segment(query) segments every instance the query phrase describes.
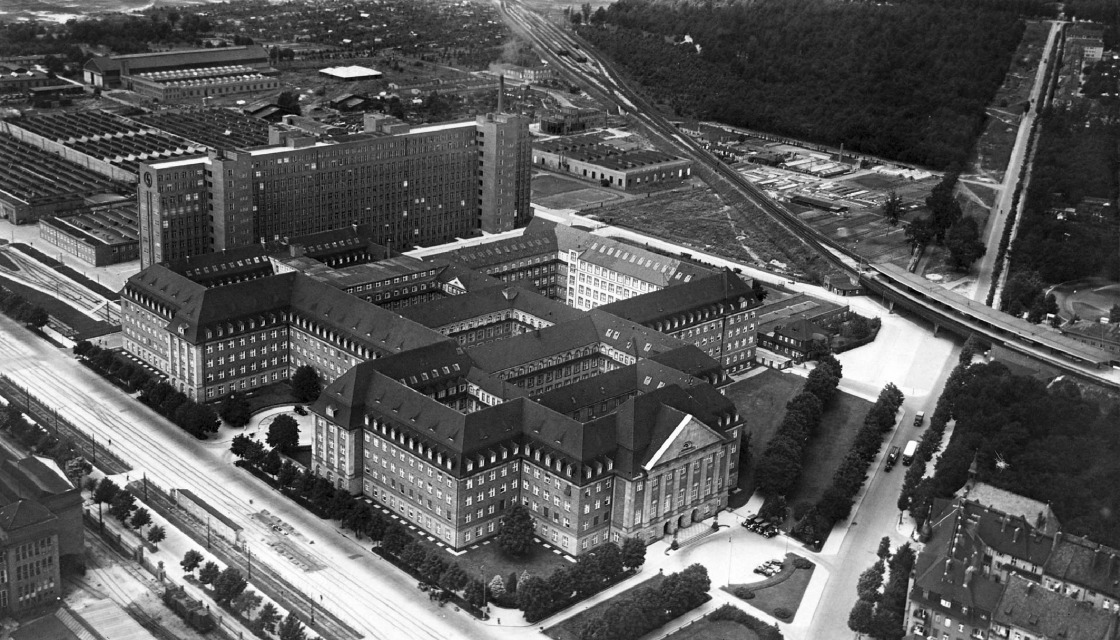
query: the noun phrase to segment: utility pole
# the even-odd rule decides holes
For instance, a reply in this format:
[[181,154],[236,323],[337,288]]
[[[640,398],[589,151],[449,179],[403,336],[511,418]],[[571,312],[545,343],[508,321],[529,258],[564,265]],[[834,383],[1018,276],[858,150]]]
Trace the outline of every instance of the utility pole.
[[208,514],[207,519],[207,549],[211,549],[211,536],[210,521],[210,517]]

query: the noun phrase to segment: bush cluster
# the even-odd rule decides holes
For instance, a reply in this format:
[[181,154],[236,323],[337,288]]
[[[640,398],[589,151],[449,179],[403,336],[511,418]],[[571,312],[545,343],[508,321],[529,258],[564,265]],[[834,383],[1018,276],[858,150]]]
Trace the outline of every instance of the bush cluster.
[[755,617],[751,616],[742,610],[730,604],[724,604],[708,615],[707,620],[713,622],[726,620],[738,623],[755,632],[760,640],[783,640],[783,636],[777,625],[769,625]]
[[668,575],[657,587],[644,587],[611,603],[601,615],[587,621],[580,634],[580,640],[635,640],[704,603],[709,599],[710,580],[705,567],[699,564],[693,564],[680,572]]
[[65,439],[60,439],[39,425],[28,422],[23,413],[10,404],[0,410],[0,429],[7,431],[21,444],[36,454],[53,459],[58,465],[75,484],[79,485],[83,476],[92,471],[92,466],[75,448],[72,443]]
[[910,575],[915,559],[915,555],[909,544],[903,544],[891,558],[888,565],[890,577],[881,595],[877,591],[882,580],[883,570],[883,558],[879,559],[876,564],[861,576],[859,589],[859,598],[850,613],[848,624],[850,629],[858,633],[870,635],[881,640],[901,640],[905,635],[904,621]]
[[831,354],[820,357],[818,366],[810,373],[802,391],[787,403],[785,416],[777,431],[761,454],[754,473],[761,494],[769,497],[787,494],[796,484],[802,470],[804,452],[806,444],[816,433],[824,410],[834,394],[842,374],[842,366]]

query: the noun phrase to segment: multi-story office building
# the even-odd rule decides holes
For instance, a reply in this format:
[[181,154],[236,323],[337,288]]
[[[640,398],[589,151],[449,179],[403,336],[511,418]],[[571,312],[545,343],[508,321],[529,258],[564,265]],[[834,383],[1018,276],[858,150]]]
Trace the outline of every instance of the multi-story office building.
[[[737,449],[743,425],[732,404],[708,383],[647,359],[615,370],[611,376],[587,379],[533,400],[526,391],[478,368],[474,355],[450,341],[358,365],[324,391],[316,405],[312,469],[344,489],[370,496],[451,548],[463,548],[495,535],[504,510],[518,502],[531,509],[539,536],[572,555],[624,536],[656,538],[708,516],[726,504],[727,490],[737,481]],[[610,395],[610,409],[599,397]]]
[[725,370],[732,372],[753,366],[756,343],[756,311],[759,304],[750,283],[732,272],[725,270],[715,274],[697,277],[687,287],[663,289],[604,305],[602,310],[690,343],[718,361]]
[[439,243],[484,232],[500,232],[526,225],[531,217],[529,202],[530,145],[527,121],[518,115],[489,114],[473,120],[414,128],[379,114],[367,114],[365,133],[320,138],[277,129],[271,145],[240,150],[211,151],[207,156],[141,165],[139,191],[142,266],[184,259],[188,256],[340,228],[353,224],[370,225],[375,241],[396,250]]
[[690,282],[696,278],[713,272],[687,261],[662,255],[609,238],[594,237],[585,249],[572,248],[567,250],[568,276],[567,303],[579,309],[589,309],[676,285]]
[[18,460],[0,452],[0,615],[24,613],[42,607],[54,605],[61,596],[61,573],[65,562],[75,562],[84,553],[83,528],[81,521],[81,495],[52,460],[33,457]]

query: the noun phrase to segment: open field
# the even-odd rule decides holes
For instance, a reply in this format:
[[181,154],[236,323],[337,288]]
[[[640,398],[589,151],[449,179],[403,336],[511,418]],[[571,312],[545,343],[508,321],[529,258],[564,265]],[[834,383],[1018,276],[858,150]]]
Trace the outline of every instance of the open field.
[[730,209],[709,187],[699,187],[689,190],[656,194],[607,207],[596,214],[606,222],[667,239],[734,260],[756,263],[756,257],[765,260],[785,257],[781,252],[776,252],[766,239],[749,237],[730,218]]

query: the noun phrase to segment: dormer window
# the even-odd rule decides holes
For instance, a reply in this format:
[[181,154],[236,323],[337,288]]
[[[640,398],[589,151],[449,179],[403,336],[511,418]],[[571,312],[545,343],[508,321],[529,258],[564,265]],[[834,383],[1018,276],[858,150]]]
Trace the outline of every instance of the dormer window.
[[328,405],[325,410],[328,417],[330,418],[334,418],[336,414],[336,408],[332,405]]

